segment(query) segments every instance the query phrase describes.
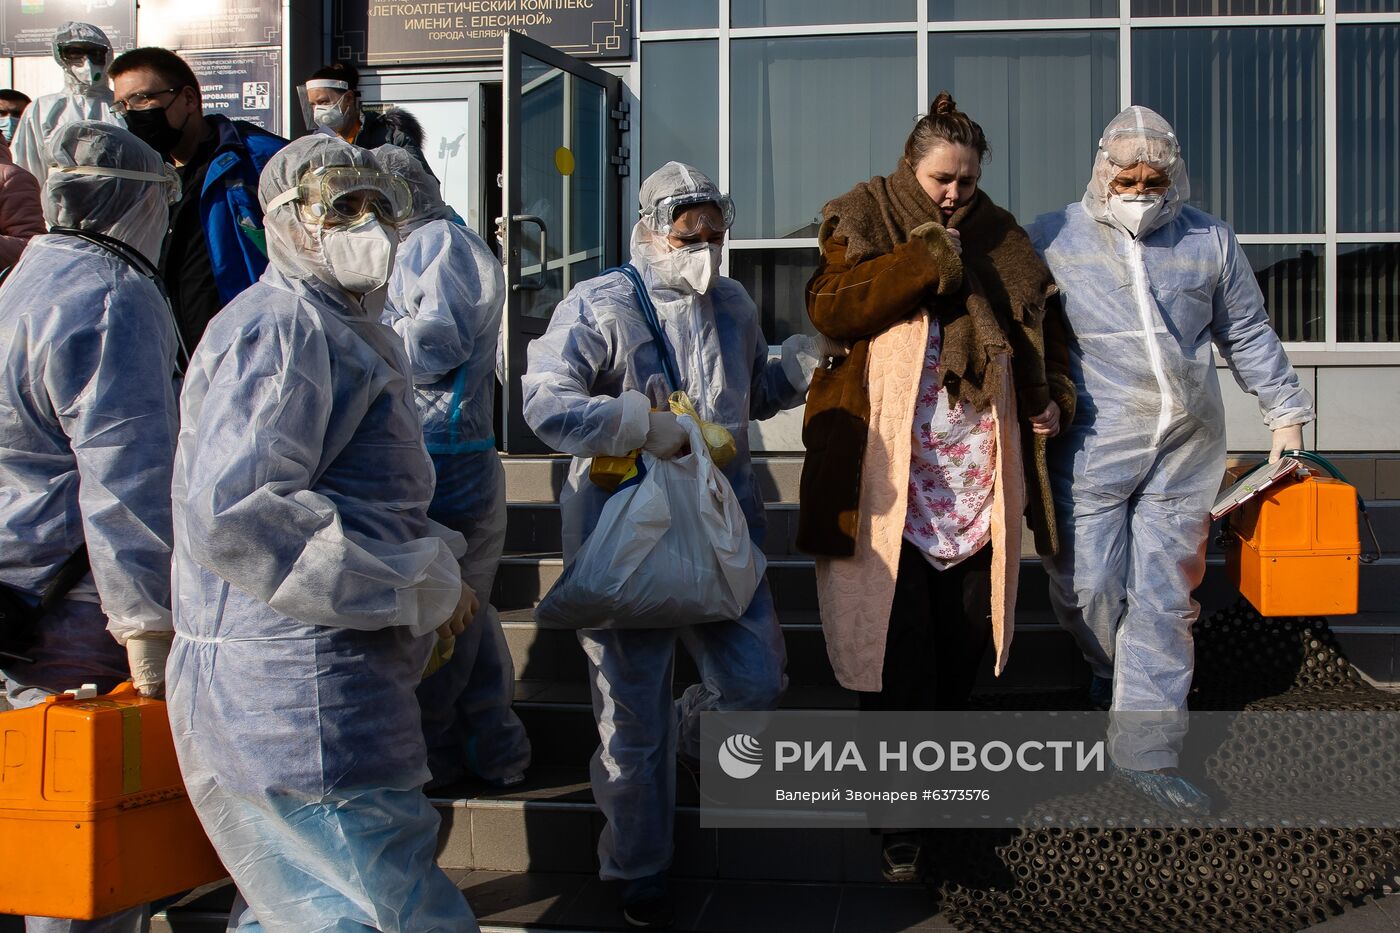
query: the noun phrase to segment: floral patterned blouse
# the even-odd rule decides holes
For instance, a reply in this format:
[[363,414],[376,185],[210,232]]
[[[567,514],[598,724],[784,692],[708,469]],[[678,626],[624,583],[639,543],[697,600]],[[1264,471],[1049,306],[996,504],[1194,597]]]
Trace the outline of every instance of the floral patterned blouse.
[[929,337],[919,397],[916,403],[904,539],[920,549],[933,567],[943,571],[978,552],[990,539],[991,508],[996,460],[995,426],[992,411],[978,411],[963,400],[950,408],[946,391],[940,387],[941,328],[936,318],[930,320]]

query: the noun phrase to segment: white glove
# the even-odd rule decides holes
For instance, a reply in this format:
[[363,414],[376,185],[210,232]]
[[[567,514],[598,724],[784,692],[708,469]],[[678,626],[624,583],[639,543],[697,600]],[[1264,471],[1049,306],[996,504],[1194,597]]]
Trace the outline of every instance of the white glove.
[[156,699],[162,699],[164,695],[166,661],[172,644],[173,632],[163,631],[150,631],[132,635],[126,643],[131,679],[141,696]]
[[648,413],[649,427],[642,449],[661,459],[672,459],[689,440],[689,434],[680,426],[676,415],[669,411],[652,411]]
[[1299,450],[1303,448],[1303,441],[1302,424],[1276,428],[1271,433],[1271,450],[1269,459],[1270,463],[1278,461],[1285,450]]
[[784,374],[794,388],[805,391],[810,385],[812,375],[825,358],[815,339],[805,334],[795,334],[783,341],[781,362]]

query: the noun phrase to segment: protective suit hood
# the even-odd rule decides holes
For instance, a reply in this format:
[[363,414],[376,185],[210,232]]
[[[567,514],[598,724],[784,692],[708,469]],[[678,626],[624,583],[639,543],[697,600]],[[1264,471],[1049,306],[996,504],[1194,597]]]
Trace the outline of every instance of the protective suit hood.
[[371,150],[384,170],[398,177],[408,185],[412,195],[412,212],[400,230],[401,237],[405,239],[412,232],[434,220],[453,220],[456,214],[442,199],[440,182],[427,170],[419,160],[406,150],[396,145],[386,144]]
[[[56,29],[53,44],[53,55],[63,72],[63,78],[66,93],[77,96],[88,96],[94,92],[110,94],[108,74],[114,59],[111,43],[103,30],[92,24],[77,22],[66,22]],[[88,44],[105,48],[106,52],[102,63],[93,62],[91,68],[87,65],[77,69],[71,68],[63,61],[62,49],[69,44]]]
[[56,130],[49,144],[49,168],[41,197],[45,219],[52,227],[69,227],[111,236],[134,248],[154,263],[166,232],[169,208],[180,196],[180,182],[174,168],[163,161],[157,153],[124,128],[97,121],[83,121],[64,124]]
[[1113,214],[1110,208],[1109,183],[1125,168],[1135,163],[1144,162],[1165,172],[1171,182],[1163,206],[1136,234],[1138,240],[1175,220],[1190,197],[1190,183],[1177,139],[1170,123],[1149,108],[1133,105],[1122,111],[1109,122],[1102,134],[1082,203],[1084,210],[1097,221],[1133,235]]

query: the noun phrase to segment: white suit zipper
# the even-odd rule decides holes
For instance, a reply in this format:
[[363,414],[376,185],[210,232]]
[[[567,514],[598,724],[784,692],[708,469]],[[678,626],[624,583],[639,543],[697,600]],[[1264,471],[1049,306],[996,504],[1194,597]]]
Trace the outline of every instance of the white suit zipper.
[[1129,238],[1130,262],[1135,296],[1138,307],[1144,340],[1146,344],[1151,367],[1158,386],[1160,397],[1160,410],[1152,441],[1153,448],[1159,445],[1170,424],[1174,402],[1163,364],[1161,347],[1156,336],[1157,317],[1148,286],[1145,263],[1140,244],[1136,238]]

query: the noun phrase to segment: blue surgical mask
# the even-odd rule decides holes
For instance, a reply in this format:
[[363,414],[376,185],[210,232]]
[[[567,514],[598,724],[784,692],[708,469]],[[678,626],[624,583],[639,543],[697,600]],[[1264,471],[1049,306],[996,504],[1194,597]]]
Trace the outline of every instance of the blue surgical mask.
[[14,132],[17,127],[19,118],[10,114],[9,116],[0,117],[0,133],[7,142],[12,140]]

